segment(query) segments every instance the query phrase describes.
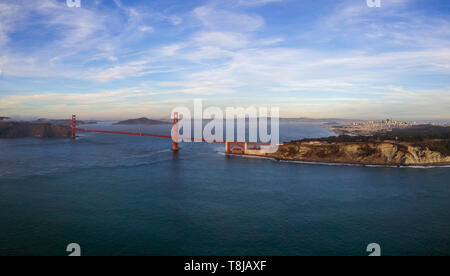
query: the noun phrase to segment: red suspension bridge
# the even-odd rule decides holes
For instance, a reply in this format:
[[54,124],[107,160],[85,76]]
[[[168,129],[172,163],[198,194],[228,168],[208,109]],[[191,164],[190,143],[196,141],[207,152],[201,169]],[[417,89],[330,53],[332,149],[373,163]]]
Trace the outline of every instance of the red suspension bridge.
[[151,137],[167,139],[172,139],[172,150],[177,151],[180,149],[179,144],[180,141],[204,142],[211,143],[216,143],[225,144],[225,152],[228,153],[246,154],[247,153],[255,153],[260,150],[264,146],[272,146],[272,144],[267,143],[245,142],[232,142],[224,140],[223,141],[194,138],[192,137],[183,137],[179,136],[179,114],[174,112],[173,120],[173,124],[172,135],[166,135],[154,134],[138,132],[118,131],[100,130],[90,130],[77,128],[77,119],[76,115],[72,115],[72,139],[76,139],[78,132],[87,133],[99,133],[106,134],[127,135],[145,137]]

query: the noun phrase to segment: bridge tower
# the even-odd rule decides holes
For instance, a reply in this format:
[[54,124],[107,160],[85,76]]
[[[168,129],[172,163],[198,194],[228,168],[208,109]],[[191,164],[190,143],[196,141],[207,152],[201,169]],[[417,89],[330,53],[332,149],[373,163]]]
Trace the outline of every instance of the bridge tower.
[[173,145],[172,149],[173,151],[177,151],[180,149],[179,146],[179,142],[178,138],[179,134],[179,124],[178,126],[179,121],[179,117],[177,112],[174,112],[173,117],[173,135],[172,133]]
[[75,139],[76,137],[76,115],[72,115],[72,139]]

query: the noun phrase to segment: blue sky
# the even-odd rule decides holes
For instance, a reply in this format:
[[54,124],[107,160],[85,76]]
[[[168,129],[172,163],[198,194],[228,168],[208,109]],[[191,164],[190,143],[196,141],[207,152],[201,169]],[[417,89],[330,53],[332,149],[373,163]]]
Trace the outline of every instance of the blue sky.
[[192,0],[188,1],[162,0],[81,0],[81,8],[69,8],[64,0],[0,0],[0,115],[31,117],[69,118],[73,112],[83,118],[124,118],[142,116],[162,118],[169,117],[171,109],[177,106],[191,106],[193,99],[203,99],[206,105],[225,106],[278,106],[282,117],[330,117],[376,119],[391,117],[401,119],[450,119],[450,0],[381,0],[382,8],[369,8],[365,0],[322,1],[298,0]]

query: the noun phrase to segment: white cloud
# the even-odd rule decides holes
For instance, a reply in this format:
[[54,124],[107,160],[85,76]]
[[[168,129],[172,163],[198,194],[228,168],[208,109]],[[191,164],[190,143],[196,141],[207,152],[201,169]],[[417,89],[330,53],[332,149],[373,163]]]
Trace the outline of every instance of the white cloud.
[[139,27],[139,30],[144,33],[150,33],[154,31],[153,27],[149,26],[143,26]]
[[177,52],[186,47],[186,44],[184,43],[181,43],[177,44],[173,44],[162,47],[162,48],[159,52],[161,55],[166,56],[174,56]]
[[[93,106],[85,103],[90,102],[106,107],[121,108],[129,112],[145,109],[140,105],[151,101],[140,101],[134,111],[129,102],[154,93],[171,97],[177,93],[186,97],[199,95],[221,104],[225,94],[232,95],[227,102],[277,102],[288,112],[299,110],[315,115],[321,114],[350,116],[359,112],[386,112],[393,110],[405,115],[415,107],[424,115],[448,114],[450,89],[440,87],[443,82],[423,85],[436,86],[432,89],[411,89],[412,83],[429,75],[439,78],[450,74],[450,21],[445,18],[433,18],[398,10],[406,5],[407,1],[391,1],[390,9],[368,9],[363,0],[356,5],[340,4],[327,16],[320,17],[309,29],[297,29],[292,33],[276,33],[266,30],[264,18],[251,12],[253,7],[282,1],[272,0],[235,0],[228,2],[214,1],[183,14],[171,15],[127,6],[116,0],[119,13],[97,9],[65,9],[55,0],[43,0],[28,10],[18,11],[12,3],[0,3],[0,64],[6,76],[41,78],[63,78],[104,83],[114,81],[148,77],[149,89],[137,92],[112,94],[108,92],[81,94],[50,93],[1,97],[3,106],[36,112],[31,103],[40,103],[48,110],[60,112],[63,108],[62,102],[76,103],[76,107],[86,112]],[[35,13],[45,16],[47,25],[38,27],[53,31],[59,36],[54,41],[44,41],[32,52],[21,52],[14,49],[10,35],[16,30],[32,28],[23,24]],[[150,19],[156,19],[175,29],[173,33],[166,33]],[[153,101],[161,109],[170,106],[167,98]],[[158,40],[169,37],[165,45]],[[162,79],[152,75],[166,73]]]
[[9,41],[9,33],[13,31],[17,25],[23,26],[23,19],[27,16],[23,12],[22,8],[19,3],[15,2],[0,2],[0,47],[4,46]]
[[218,47],[222,49],[237,49],[242,48],[248,45],[249,43],[246,36],[242,34],[238,33],[228,32],[201,32],[194,35],[193,41],[200,47],[206,47],[210,46],[214,47]]
[[304,39],[317,40],[325,42],[344,41],[352,40],[356,47],[363,47],[381,49],[388,47],[409,48],[415,47],[430,48],[439,48],[450,47],[450,22],[449,18],[433,17],[409,10],[410,1],[406,0],[399,0],[397,1],[384,1],[382,8],[368,8],[363,1],[349,5],[347,4],[340,4],[335,7],[330,14],[319,21],[318,25],[313,28],[314,31],[305,35]]
[[100,82],[107,82],[112,80],[116,80],[125,79],[131,77],[136,77],[147,76],[152,74],[172,72],[174,70],[163,67],[157,67],[149,64],[144,61],[142,62],[135,62],[126,63],[122,65],[118,65],[107,69],[100,69],[102,70],[95,69],[88,72],[80,76],[81,79],[85,79],[94,80]]
[[197,19],[201,21],[204,26],[212,30],[221,31],[233,31],[237,30],[242,31],[255,31],[261,28],[264,24],[264,20],[261,16],[257,15],[252,15],[228,10],[218,9],[211,6],[201,6],[203,7],[196,8],[193,13]]
[[238,0],[237,3],[237,5],[242,6],[259,6],[268,4],[273,3],[279,3],[283,1],[284,0]]

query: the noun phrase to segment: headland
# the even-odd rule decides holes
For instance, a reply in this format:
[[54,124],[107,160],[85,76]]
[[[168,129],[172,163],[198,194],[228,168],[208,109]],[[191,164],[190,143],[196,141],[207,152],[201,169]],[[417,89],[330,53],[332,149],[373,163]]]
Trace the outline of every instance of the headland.
[[393,129],[387,133],[383,132],[377,133],[372,136],[353,136],[345,135],[316,139],[306,139],[288,142],[279,146],[278,151],[274,153],[254,152],[245,155],[252,155],[273,158],[278,160],[323,163],[348,164],[390,166],[446,166],[450,165],[450,127],[427,125],[420,125],[402,129]]

